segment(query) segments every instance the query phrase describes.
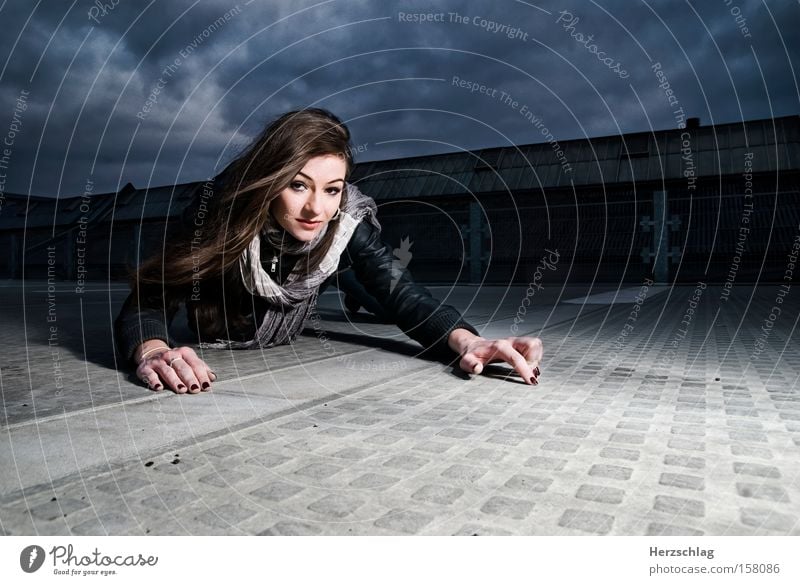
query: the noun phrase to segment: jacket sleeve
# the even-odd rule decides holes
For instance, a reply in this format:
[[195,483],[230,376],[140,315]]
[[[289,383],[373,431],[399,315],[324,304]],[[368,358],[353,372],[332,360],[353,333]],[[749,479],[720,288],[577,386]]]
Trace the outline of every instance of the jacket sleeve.
[[448,335],[453,329],[464,328],[479,336],[478,331],[463,319],[458,310],[435,299],[426,288],[416,283],[407,269],[395,259],[391,248],[380,239],[380,233],[369,221],[361,221],[348,244],[345,254],[357,278],[368,292],[380,303],[389,317],[410,337],[432,352],[453,358],[455,354],[447,344]]
[[161,285],[140,286],[138,299],[135,292],[131,292],[127,298],[115,322],[114,327],[116,346],[120,357],[126,365],[132,365],[133,352],[143,342],[153,339],[161,339],[168,345],[172,347],[176,344],[169,333],[169,326],[176,313],[180,303],[180,299],[163,291]]
[[[132,291],[126,299],[114,324],[114,334],[117,351],[123,362],[128,365],[133,365],[132,357],[136,348],[145,341],[158,338],[173,347],[176,343],[169,333],[169,327],[181,303],[184,299],[176,289],[158,284],[148,284],[139,287],[138,296],[136,291]],[[201,187],[199,187],[190,202],[182,212],[178,224],[169,230],[179,237],[185,237],[186,233],[191,231],[193,220],[200,202]]]

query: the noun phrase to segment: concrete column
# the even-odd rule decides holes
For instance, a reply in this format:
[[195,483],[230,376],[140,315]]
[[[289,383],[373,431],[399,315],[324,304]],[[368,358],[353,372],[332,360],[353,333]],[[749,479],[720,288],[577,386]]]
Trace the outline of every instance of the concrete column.
[[667,219],[667,192],[662,190],[653,192],[654,228],[654,238],[653,242],[654,250],[654,268],[653,272],[656,283],[667,283],[669,279],[669,233]]
[[481,209],[477,202],[471,201],[469,209],[469,235],[470,283],[477,284],[481,282],[482,268],[482,216]]

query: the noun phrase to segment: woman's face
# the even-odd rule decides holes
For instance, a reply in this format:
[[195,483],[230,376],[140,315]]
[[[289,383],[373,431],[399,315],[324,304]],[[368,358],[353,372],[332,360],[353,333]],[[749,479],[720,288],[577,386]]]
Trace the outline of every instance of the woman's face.
[[299,241],[311,241],[319,232],[322,226],[330,220],[336,213],[341,200],[346,168],[344,157],[331,154],[311,158],[286,189],[280,192],[276,199],[272,201],[270,208],[272,215],[285,230]]

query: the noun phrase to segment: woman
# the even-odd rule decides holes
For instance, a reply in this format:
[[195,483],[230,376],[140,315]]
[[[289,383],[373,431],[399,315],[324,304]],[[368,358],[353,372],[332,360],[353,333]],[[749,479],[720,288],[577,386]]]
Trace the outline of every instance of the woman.
[[292,342],[314,310],[320,290],[341,270],[349,266],[368,293],[380,301],[385,312],[407,334],[428,349],[460,357],[460,368],[479,375],[485,363],[506,361],[530,384],[537,384],[542,350],[540,339],[527,337],[486,340],[452,307],[441,304],[394,262],[391,248],[381,242],[375,202],[346,181],[353,165],[349,131],[339,119],[323,109],[310,109],[286,113],[265,128],[259,137],[215,180],[212,190],[207,183],[183,213],[184,233],[173,241],[167,241],[162,253],[142,264],[134,276],[131,291],[114,326],[118,350],[123,359],[136,365],[136,376],[155,391],[166,387],[177,393],[208,391],[217,377],[191,347],[175,347],[167,329],[181,302],[185,302],[190,325],[206,348],[263,348]]

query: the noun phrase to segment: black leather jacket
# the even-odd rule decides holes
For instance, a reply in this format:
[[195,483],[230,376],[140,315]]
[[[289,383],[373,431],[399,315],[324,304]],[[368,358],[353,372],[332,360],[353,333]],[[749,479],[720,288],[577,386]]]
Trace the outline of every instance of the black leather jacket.
[[[369,221],[362,221],[356,229],[345,251],[340,258],[338,269],[352,268],[359,282],[382,306],[386,315],[409,336],[435,355],[448,358],[457,357],[447,345],[448,334],[454,329],[464,328],[477,335],[477,330],[463,319],[461,315],[454,307],[442,304],[432,296],[426,288],[414,282],[410,273],[396,262],[391,248],[380,240],[380,232]],[[180,304],[186,299],[168,291],[169,298],[165,298],[159,285],[141,294],[138,303],[133,294],[128,296],[115,323],[115,334],[117,349],[123,361],[130,363],[136,347],[148,339],[160,339],[174,346],[175,342],[167,331]],[[277,282],[283,282],[294,265],[296,258],[281,257]],[[240,331],[242,339],[250,338],[260,320],[259,315],[253,314],[252,331]],[[257,307],[264,302],[245,293],[248,298],[242,298],[242,304]],[[266,264],[273,254],[261,252],[262,264],[268,270]],[[320,286],[321,290],[335,280],[336,273]]]

